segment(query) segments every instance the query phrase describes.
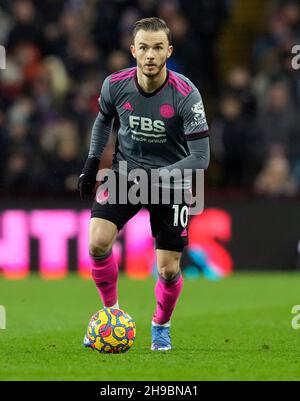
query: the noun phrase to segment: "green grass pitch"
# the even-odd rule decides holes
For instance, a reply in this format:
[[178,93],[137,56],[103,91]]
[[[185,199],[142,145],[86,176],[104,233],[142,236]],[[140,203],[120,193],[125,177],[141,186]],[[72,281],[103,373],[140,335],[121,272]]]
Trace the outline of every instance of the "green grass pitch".
[[100,306],[97,292],[92,281],[87,281],[72,275],[61,281],[45,281],[34,275],[23,281],[8,281],[0,278],[0,304],[6,307],[7,330],[0,330],[0,380],[177,380],[300,380],[300,330],[292,330],[292,305],[300,304],[300,274],[236,274],[231,277],[217,282],[203,280],[185,280],[184,289],[172,319],[172,335],[174,350],[166,353],[157,353],[150,351],[150,323],[155,304],[154,297],[154,280],[134,281],[121,276],[119,280],[119,292],[120,306],[135,319],[137,327],[136,341],[132,349],[124,354],[102,354],[83,347],[82,340],[89,318]]

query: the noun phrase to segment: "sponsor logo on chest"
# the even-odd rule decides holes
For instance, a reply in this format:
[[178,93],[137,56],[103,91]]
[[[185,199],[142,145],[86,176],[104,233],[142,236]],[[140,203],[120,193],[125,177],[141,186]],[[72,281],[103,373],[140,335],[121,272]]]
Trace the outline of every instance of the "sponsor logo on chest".
[[147,117],[142,117],[131,115],[129,117],[129,124],[131,129],[133,133],[136,133],[138,129],[139,130],[142,131],[138,134],[153,132],[154,133],[162,134],[166,132],[166,128],[164,122],[160,120],[153,120]]

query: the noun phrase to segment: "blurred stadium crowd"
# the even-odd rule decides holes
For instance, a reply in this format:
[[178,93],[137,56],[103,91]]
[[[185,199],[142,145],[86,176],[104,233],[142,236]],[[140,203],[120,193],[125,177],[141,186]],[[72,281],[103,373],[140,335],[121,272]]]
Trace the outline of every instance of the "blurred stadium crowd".
[[[167,66],[188,76],[199,88],[208,107],[208,118],[211,131],[211,164],[206,181],[210,188],[233,188],[264,196],[299,196],[300,180],[300,72],[293,70],[291,48],[300,42],[300,2],[295,0],[272,1],[265,32],[253,44],[251,65],[235,66],[222,79],[218,70],[218,43],[224,24],[230,18],[235,0],[64,0],[2,0],[0,7],[0,42],[8,51],[6,69],[0,71],[0,195],[34,195],[76,196],[77,178],[87,155],[91,128],[98,109],[97,101],[103,80],[110,73],[135,64],[129,53],[132,24],[139,18],[156,15],[165,18],[173,34],[174,55]],[[114,136],[112,135],[102,161],[102,166],[109,166],[114,146]]]

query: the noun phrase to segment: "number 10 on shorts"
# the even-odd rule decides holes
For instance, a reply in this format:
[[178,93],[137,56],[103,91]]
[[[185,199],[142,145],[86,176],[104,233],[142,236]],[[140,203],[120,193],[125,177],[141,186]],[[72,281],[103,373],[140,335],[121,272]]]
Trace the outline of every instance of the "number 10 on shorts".
[[180,218],[180,223],[183,228],[184,228],[187,226],[188,220],[188,206],[184,205],[180,211],[179,209],[179,205],[173,205],[174,213],[174,217],[173,226],[178,226],[179,220]]

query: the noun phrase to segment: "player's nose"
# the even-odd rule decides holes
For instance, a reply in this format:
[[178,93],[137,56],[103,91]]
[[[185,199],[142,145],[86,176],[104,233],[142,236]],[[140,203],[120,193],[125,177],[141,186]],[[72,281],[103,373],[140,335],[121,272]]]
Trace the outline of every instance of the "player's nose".
[[149,49],[146,55],[147,60],[153,60],[154,58],[154,54],[152,49]]

